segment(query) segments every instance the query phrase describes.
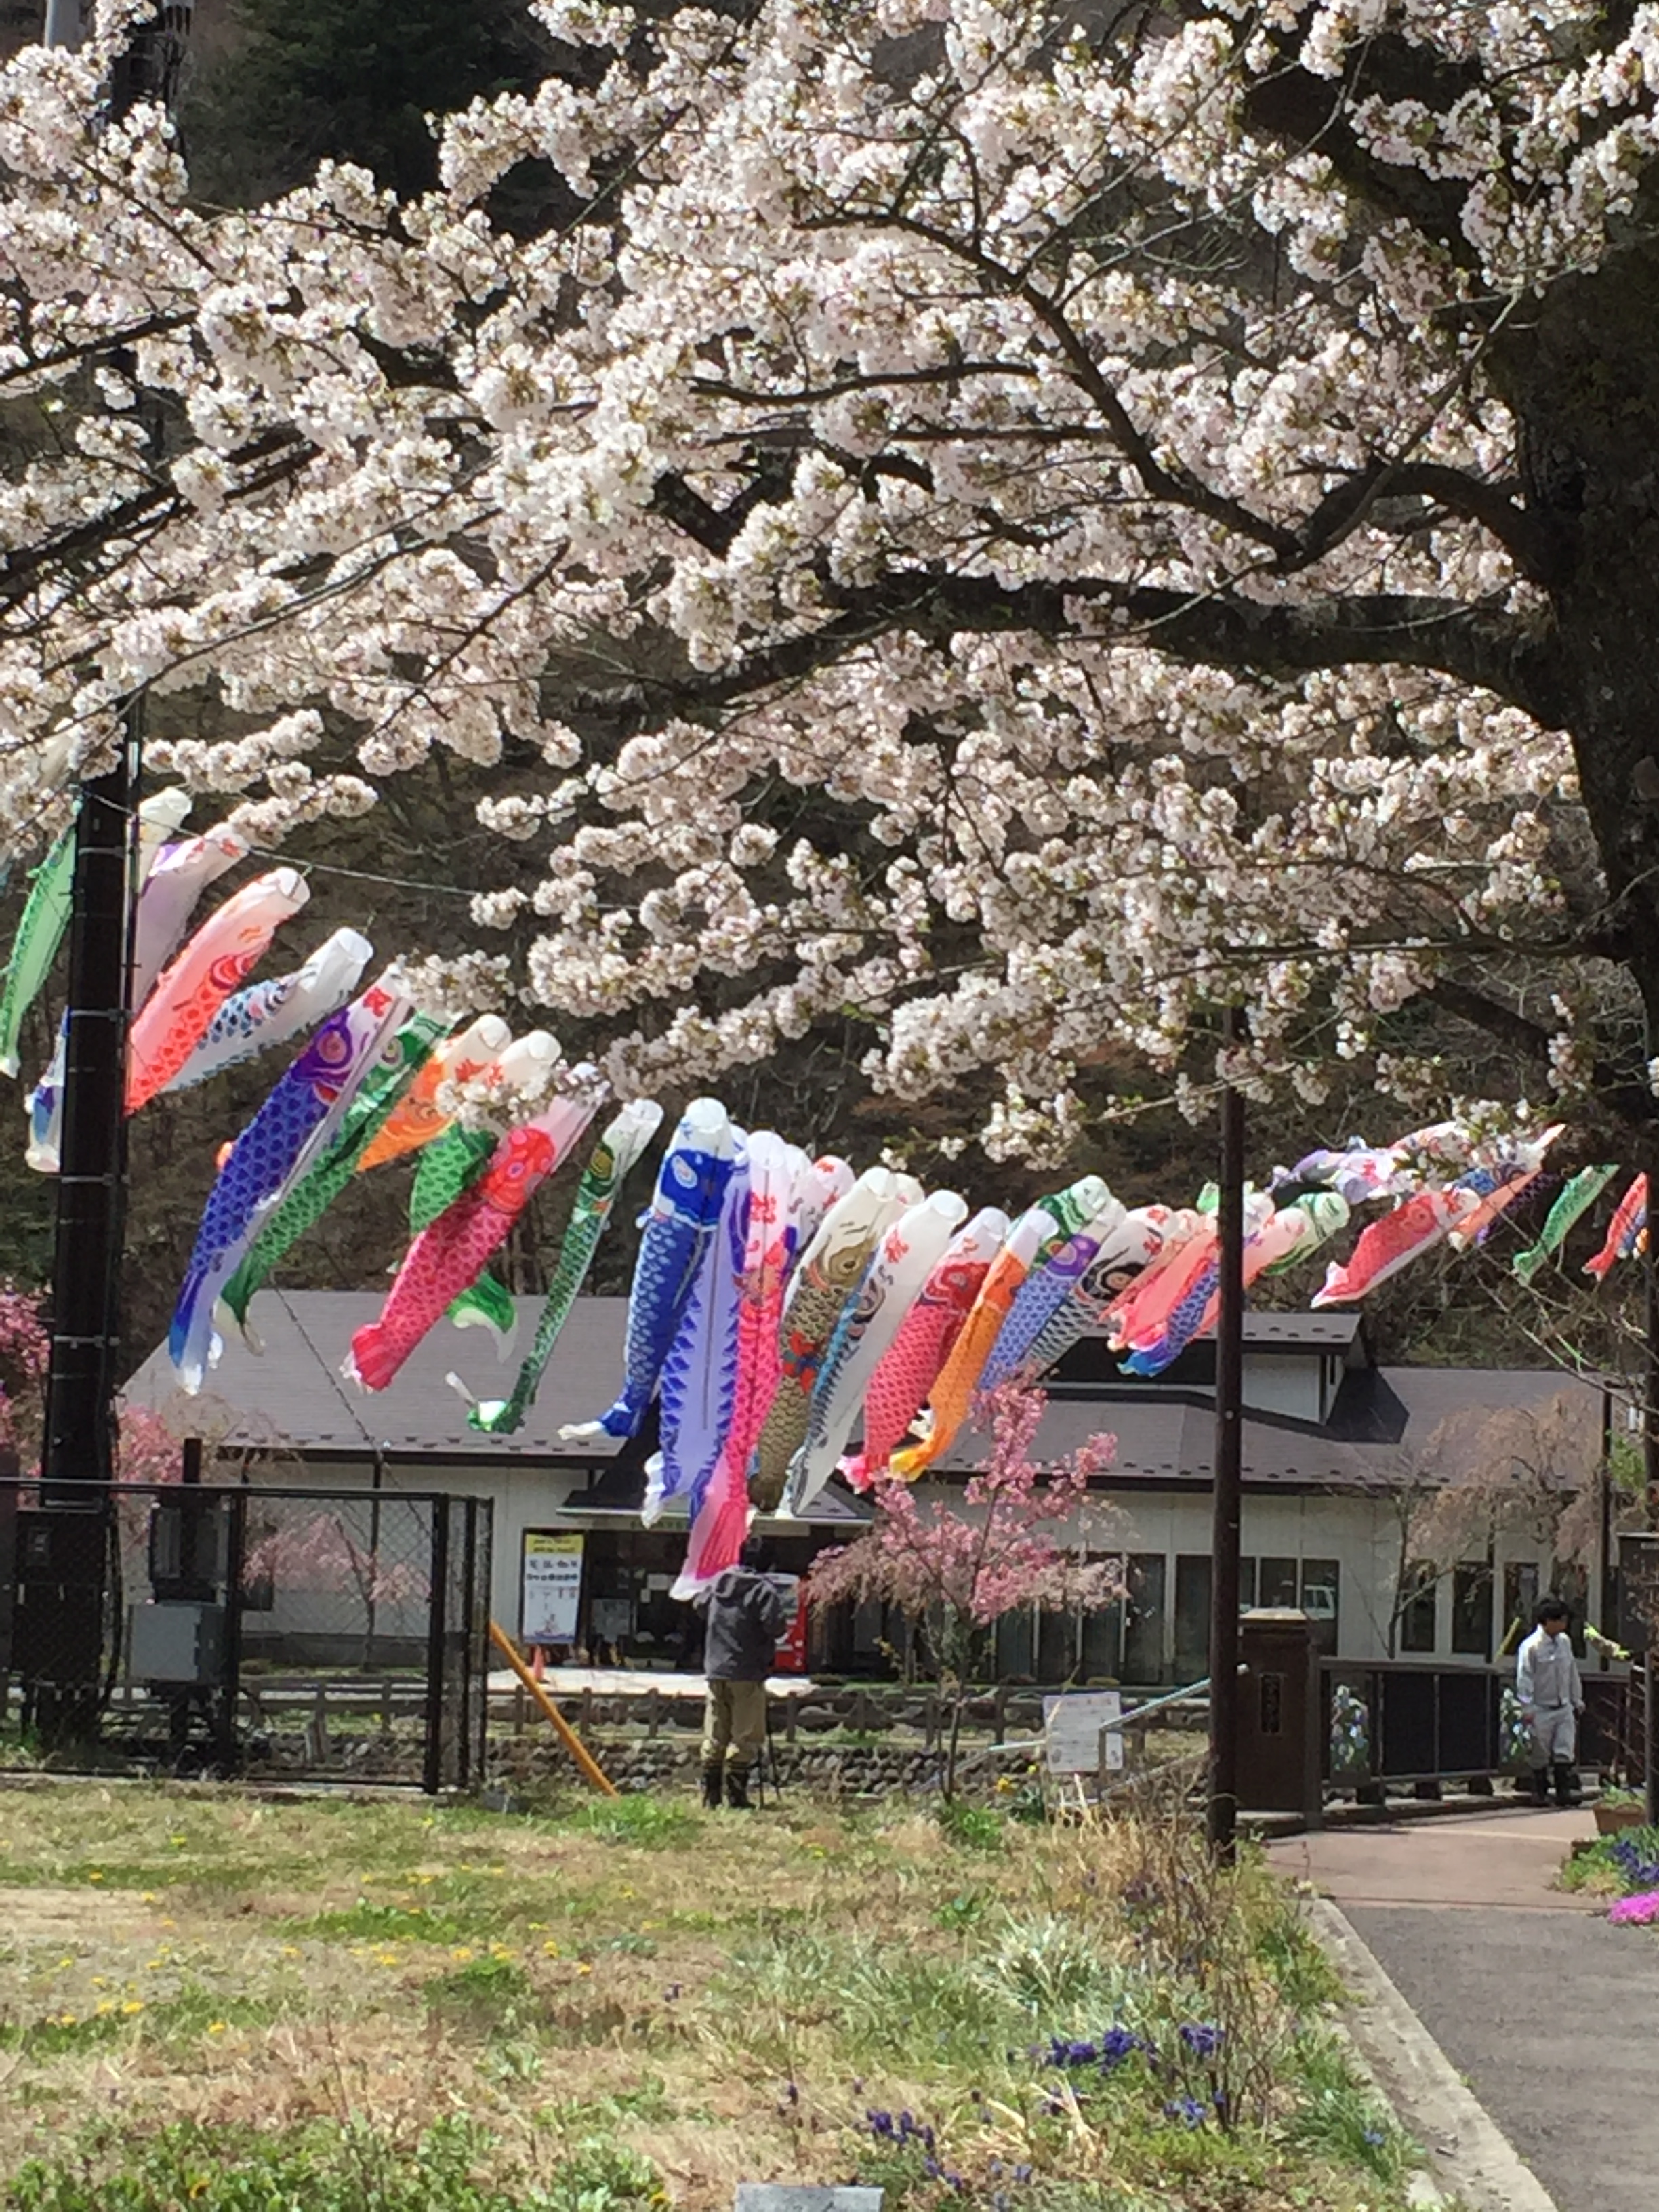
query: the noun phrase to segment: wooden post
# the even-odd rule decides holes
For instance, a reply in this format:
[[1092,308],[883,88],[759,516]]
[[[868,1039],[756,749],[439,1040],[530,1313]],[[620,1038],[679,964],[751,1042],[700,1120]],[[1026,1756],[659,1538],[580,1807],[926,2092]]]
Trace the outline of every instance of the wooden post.
[[494,1620],[489,1624],[490,1638],[518,1678],[522,1687],[529,1692],[553,1727],[584,1777],[600,1794],[614,1796],[619,1794],[540,1683],[536,1681],[511,1640]]

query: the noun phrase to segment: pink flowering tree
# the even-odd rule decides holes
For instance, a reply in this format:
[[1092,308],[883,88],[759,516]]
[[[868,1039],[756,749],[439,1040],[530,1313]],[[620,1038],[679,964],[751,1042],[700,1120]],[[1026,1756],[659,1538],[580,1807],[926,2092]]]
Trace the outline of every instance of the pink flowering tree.
[[[46,1386],[50,1355],[50,1334],[44,1317],[45,1297],[8,1282],[0,1285],[0,1449],[15,1453],[21,1473],[31,1476],[38,1472],[43,1437]],[[136,1487],[176,1481],[179,1473],[179,1443],[163,1419],[149,1408],[129,1404],[120,1410],[116,1461],[117,1482]]]
[[319,1510],[305,1519],[273,1528],[249,1546],[243,1561],[242,1581],[245,1593],[266,1584],[278,1589],[349,1597],[355,1600],[364,1624],[363,1665],[371,1664],[378,1616],[383,1609],[413,1602],[424,1605],[430,1595],[430,1581],[422,1566],[407,1560],[386,1560],[374,1536],[366,1540],[353,1530],[345,1516],[337,1511]]
[[39,1460],[44,1416],[44,1396],[50,1349],[50,1339],[40,1316],[40,1298],[8,1282],[0,1287],[0,1449],[15,1453],[21,1470],[31,1472]]
[[981,1399],[979,1413],[991,1437],[988,1462],[958,1494],[921,1500],[905,1482],[879,1475],[874,1482],[876,1516],[868,1532],[853,1543],[821,1555],[811,1573],[811,1595],[820,1603],[873,1601],[893,1606],[932,1638],[951,1705],[944,1789],[953,1796],[961,1723],[975,1648],[984,1632],[1011,1612],[1028,1608],[1053,1611],[1107,1605],[1121,1592],[1118,1564],[1089,1560],[1082,1555],[1074,1523],[1091,1480],[1112,1464],[1116,1440],[1100,1433],[1058,1463],[1042,1465],[1031,1455],[1046,1406],[1046,1393],[1018,1384],[1006,1384]]

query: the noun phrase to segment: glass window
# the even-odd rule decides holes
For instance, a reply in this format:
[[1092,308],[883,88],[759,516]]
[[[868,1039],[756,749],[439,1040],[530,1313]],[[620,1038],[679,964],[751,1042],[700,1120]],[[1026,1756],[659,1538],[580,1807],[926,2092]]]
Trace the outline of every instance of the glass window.
[[1560,1597],[1569,1607],[1569,1635],[1576,1655],[1582,1659],[1587,1655],[1583,1629],[1588,1611],[1589,1571],[1582,1563],[1554,1563],[1550,1589]]
[[1418,1561],[1409,1565],[1401,1594],[1403,1601],[1398,1623],[1398,1648],[1403,1653],[1432,1653],[1437,1647],[1437,1576],[1431,1563]]
[[1263,1608],[1296,1608],[1299,1600],[1299,1581],[1298,1563],[1295,1558],[1264,1557],[1260,1562],[1257,1602]]
[[1165,1679],[1164,1641],[1166,1561],[1164,1554],[1131,1555],[1128,1563],[1122,1667],[1125,1681],[1138,1686],[1158,1684]]
[[1535,1611],[1540,1593],[1538,1564],[1534,1562],[1507,1562],[1504,1570],[1503,1628],[1509,1648],[1515,1648],[1534,1626]]
[[1208,1672],[1210,1618],[1212,1597],[1212,1563],[1209,1555],[1180,1555],[1176,1561],[1175,1669],[1176,1682],[1192,1682],[1202,1679]]
[[1240,1559],[1240,1601],[1241,1610],[1251,1609],[1257,1604],[1257,1561],[1254,1557],[1245,1556]]
[[1039,1681],[1045,1684],[1066,1684],[1073,1679],[1078,1669],[1081,1615],[1076,1608],[1041,1611],[1037,1616],[1036,1672]]
[[1489,1657],[1492,1650],[1493,1595],[1492,1567],[1486,1561],[1463,1562],[1454,1570],[1452,1602],[1452,1650],[1456,1653]]
[[1301,1570],[1301,1605],[1314,1624],[1316,1643],[1322,1650],[1333,1653],[1336,1649],[1340,1620],[1340,1566],[1336,1559],[1304,1559]]

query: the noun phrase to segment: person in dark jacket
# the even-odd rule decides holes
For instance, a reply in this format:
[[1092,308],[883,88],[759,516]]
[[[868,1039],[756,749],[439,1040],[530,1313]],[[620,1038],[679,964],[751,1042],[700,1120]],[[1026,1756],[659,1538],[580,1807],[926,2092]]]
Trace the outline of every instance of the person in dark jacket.
[[705,1623],[704,1659],[707,1688],[702,1755],[702,1802],[711,1809],[724,1802],[735,1809],[750,1809],[749,1776],[766,1741],[766,1681],[774,1667],[777,1642],[788,1620],[789,1602],[779,1583],[760,1570],[764,1554],[752,1539],[744,1547],[741,1564],[721,1573],[708,1591],[694,1601]]

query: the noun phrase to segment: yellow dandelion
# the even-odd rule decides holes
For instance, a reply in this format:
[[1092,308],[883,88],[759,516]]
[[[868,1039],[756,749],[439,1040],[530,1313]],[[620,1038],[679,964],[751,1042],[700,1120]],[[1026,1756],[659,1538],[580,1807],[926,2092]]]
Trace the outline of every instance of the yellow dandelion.
[[550,1940],[544,1942],[541,1948],[544,1954],[550,1958],[557,1958],[560,1954],[560,1947],[556,1942]]
[[136,1998],[131,1998],[123,2003],[121,2010],[124,2014],[129,2016],[134,2015],[144,2010],[144,2001]]
[[174,1834],[169,1836],[168,1842],[173,1848],[184,1848],[187,1843],[187,1838],[183,1834]]
[[70,2012],[65,2012],[58,2016],[58,2024],[65,2027],[71,2027],[76,2024],[76,2015]]
[[579,1962],[576,1970],[579,1976],[590,1976],[592,1971],[591,1964],[587,1962]]
[[94,1883],[102,1882],[105,1879],[104,1874],[100,1871],[94,1869],[88,1872],[87,1878],[88,1882]]
[[452,1948],[450,1954],[453,1960],[461,1962],[471,1961],[475,1955],[472,1948],[465,1946],[458,1946]]
[[207,2032],[211,2035],[218,2035],[225,2033],[227,2029],[227,2024],[223,2020],[210,2022]]
[[105,2016],[112,2013],[115,2009],[113,2000],[105,1999],[98,2003],[95,2008],[95,2016]]
[[72,1967],[76,1962],[75,1959],[70,1955],[64,1955],[58,1962],[58,1966],[60,1970]]
[[528,1932],[539,1933],[545,1931],[547,1923],[537,1922],[527,1923]]
[[281,1955],[285,1958],[297,1958],[301,1954],[299,1947],[293,1945],[283,1945],[281,1950]]
[[106,1978],[100,1976],[94,1976],[91,1981],[91,1986],[95,1989],[102,1989],[108,1986]]
[[155,1901],[155,1893],[151,1891],[146,1891],[141,1893],[141,1901],[146,1903],[152,1903]]

